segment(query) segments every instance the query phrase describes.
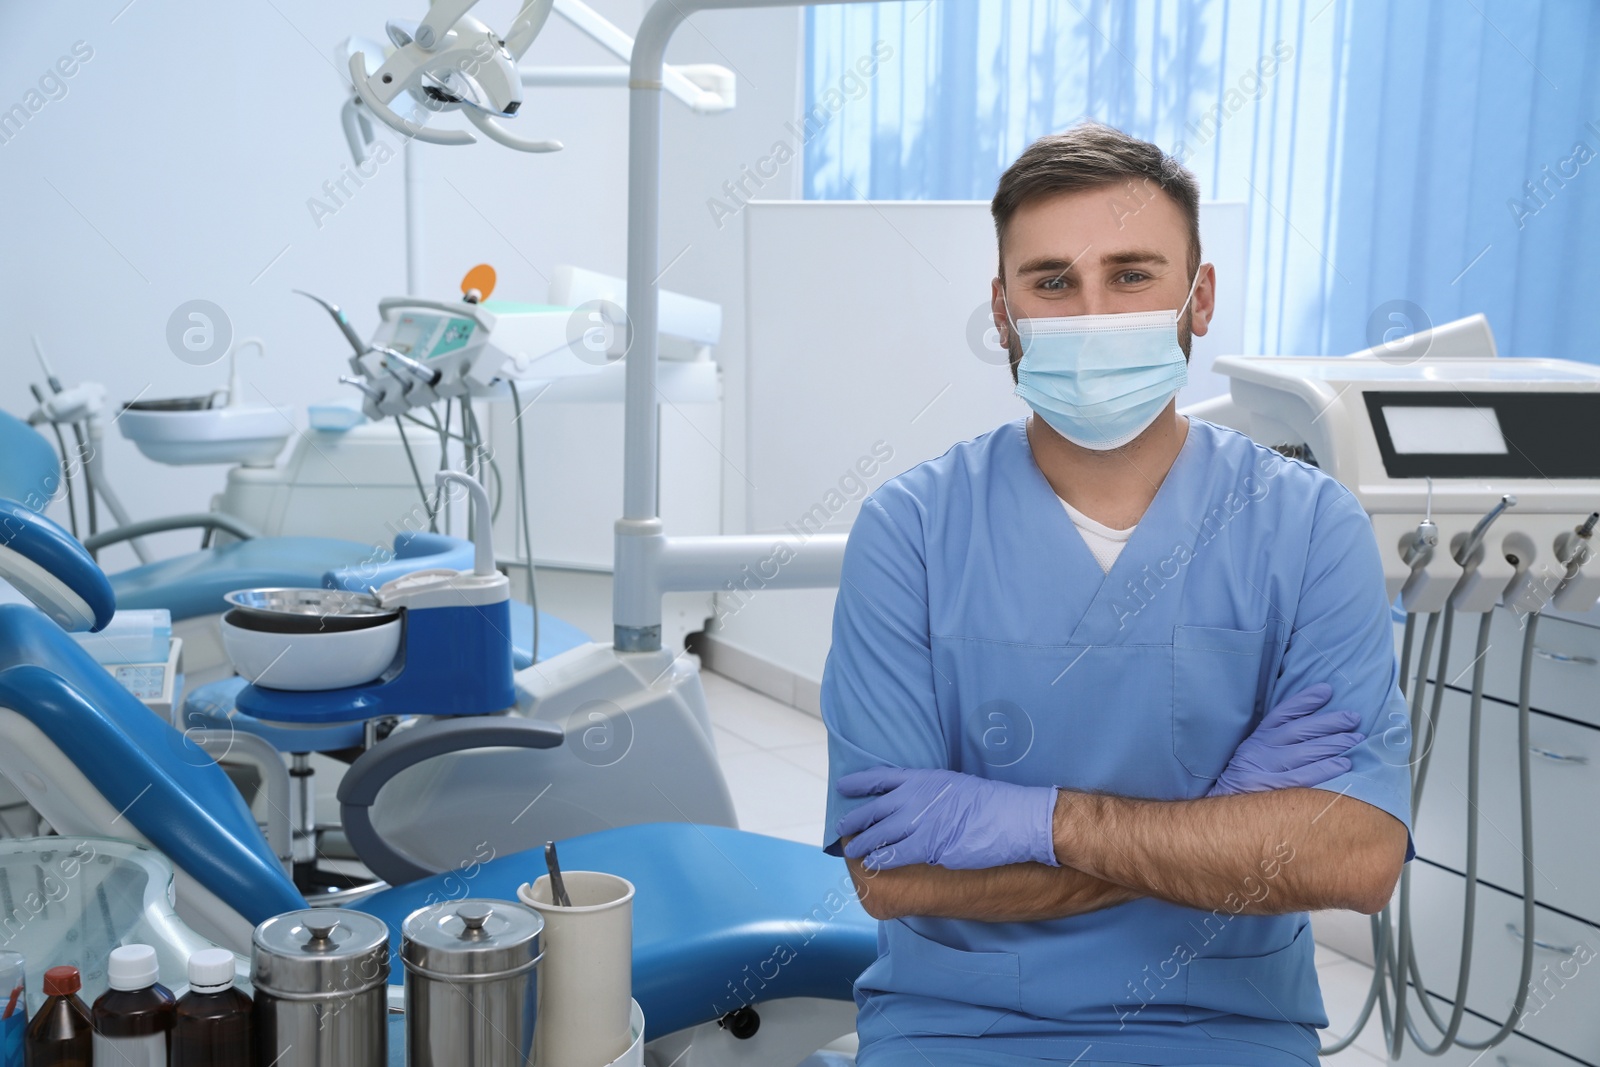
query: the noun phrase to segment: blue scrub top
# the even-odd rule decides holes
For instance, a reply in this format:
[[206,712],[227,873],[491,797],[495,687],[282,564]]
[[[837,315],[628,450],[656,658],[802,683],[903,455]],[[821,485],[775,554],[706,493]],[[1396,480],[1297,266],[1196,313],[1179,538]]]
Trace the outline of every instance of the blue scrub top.
[[[821,697],[830,748],[829,850],[838,853],[837,822],[857,804],[831,788],[839,776],[878,765],[945,768],[1004,781],[1165,800],[1202,797],[1269,706],[1317,681],[1334,686],[1334,706],[1359,712],[1368,739],[1351,754],[1353,770],[1321,787],[1376,806],[1410,826],[1408,715],[1398,690],[1391,615],[1371,524],[1354,497],[1324,473],[1193,417],[1178,457],[1110,574],[1103,572],[1033,459],[1023,420],[1002,426],[888,482],[866,500],[849,537]],[[880,955],[855,984],[863,1057],[924,1038],[932,1050],[978,1037],[995,1055],[1070,1059],[1092,1045],[1088,1059],[1153,1064],[1316,1062],[1317,1028],[1327,1025],[1313,966],[1313,941],[1306,913],[1257,917],[1142,899],[1089,914],[1028,924],[913,917],[880,923]],[[1238,908],[1271,890],[1267,874],[1240,889]]]

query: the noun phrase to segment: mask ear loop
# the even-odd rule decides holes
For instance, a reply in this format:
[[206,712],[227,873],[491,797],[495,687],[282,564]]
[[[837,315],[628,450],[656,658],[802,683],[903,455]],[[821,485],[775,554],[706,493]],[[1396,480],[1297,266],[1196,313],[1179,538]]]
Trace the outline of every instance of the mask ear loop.
[[1199,276],[1206,264],[1202,263],[1197,269],[1186,299],[1175,314],[1175,324],[1180,323],[1193,298],[1197,288]]
[[1002,281],[1000,286],[1003,306],[1005,313],[1007,325],[1011,336],[1007,338],[1007,343],[1005,347],[1009,350],[1011,341],[1014,337],[1020,345],[1020,334],[1015,319],[1010,310],[1006,292],[1006,284]]

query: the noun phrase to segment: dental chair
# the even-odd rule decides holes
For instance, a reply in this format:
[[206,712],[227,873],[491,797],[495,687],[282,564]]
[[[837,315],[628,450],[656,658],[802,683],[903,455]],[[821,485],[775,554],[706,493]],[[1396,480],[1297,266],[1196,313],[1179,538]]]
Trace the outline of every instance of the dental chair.
[[[82,542],[92,556],[108,546],[160,533],[186,529],[203,529],[202,550],[140,565],[108,576],[117,606],[124,609],[165,609],[170,611],[176,634],[184,638],[188,674],[210,680],[226,662],[211,619],[225,610],[224,594],[241,588],[314,587],[365,591],[412,571],[437,568],[462,569],[471,565],[473,549],[470,541],[429,532],[399,532],[391,550],[333,538],[299,536],[260,538],[247,524],[222,512],[198,512],[136,522],[91,535]],[[62,484],[62,467],[52,444],[27,423],[0,410],[0,499],[17,501],[40,513]],[[533,609],[525,604],[512,604],[512,639],[515,664],[520,669],[588,641],[587,635],[560,619],[539,613],[539,650],[533,648]],[[234,540],[208,548],[217,530]]]
[[[252,928],[267,917],[306,905],[228,778],[199,745],[151,713],[110,677],[65,631],[104,628],[116,607],[111,584],[77,541],[51,521],[13,501],[0,500],[0,573],[38,606],[0,606],[0,770],[62,834],[116,836],[153,846],[175,867],[179,914],[200,933],[237,952],[248,954]],[[857,902],[845,865],[819,849],[724,827],[662,822],[601,831],[561,842],[567,868],[609,870],[635,883],[634,994],[646,1016],[648,1052],[679,1067],[794,1063],[853,1028],[852,980],[877,956],[876,926]],[[500,856],[379,892],[349,905],[386,920],[395,939],[405,915],[426,903],[465,898],[516,899],[516,889],[543,871],[536,852]],[[518,728],[531,748],[561,744],[562,730],[548,723],[527,721]]]

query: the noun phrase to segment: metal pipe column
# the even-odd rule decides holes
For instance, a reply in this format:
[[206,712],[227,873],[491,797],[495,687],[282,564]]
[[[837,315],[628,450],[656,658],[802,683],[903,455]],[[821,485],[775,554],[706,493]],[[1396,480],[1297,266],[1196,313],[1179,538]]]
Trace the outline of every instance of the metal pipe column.
[[[681,555],[674,553],[658,518],[658,392],[659,230],[662,100],[665,47],[686,16],[700,10],[809,6],[789,0],[658,0],[645,14],[634,41],[629,74],[630,110],[627,303],[629,343],[625,360],[625,459],[624,516],[616,523],[613,607],[614,645],[620,651],[655,651],[661,647],[661,591],[685,586],[672,572]],[[717,589],[740,572],[759,543],[771,545],[771,538],[743,537],[720,539],[698,538],[692,570],[697,579],[690,588]],[[779,588],[815,587],[836,582],[845,540],[844,535],[820,535],[807,541],[808,567],[787,569],[767,585]],[[819,3],[862,3],[870,0],[815,0]],[[726,549],[706,542],[726,540]]]

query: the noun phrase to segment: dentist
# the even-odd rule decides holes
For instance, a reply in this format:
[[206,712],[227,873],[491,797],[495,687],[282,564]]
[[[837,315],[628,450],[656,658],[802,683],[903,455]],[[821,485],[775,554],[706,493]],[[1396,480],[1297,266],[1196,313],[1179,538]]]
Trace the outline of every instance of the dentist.
[[865,908],[880,921],[880,956],[856,982],[861,1067],[939,1064],[1315,1065],[1322,1012],[1308,910],[1380,911],[1410,854],[1407,714],[1397,691],[1392,626],[1372,526],[1353,496],[1322,472],[1176,410],[1192,337],[1205,334],[1215,301],[1216,271],[1201,259],[1195,178],[1155,146],[1088,122],[1035,143],[1003,174],[991,206],[1001,255],[991,302],[1019,395],[1033,411],[890,481],[866,500],[849,538],[821,698],[830,743],[829,850],[845,856]]

